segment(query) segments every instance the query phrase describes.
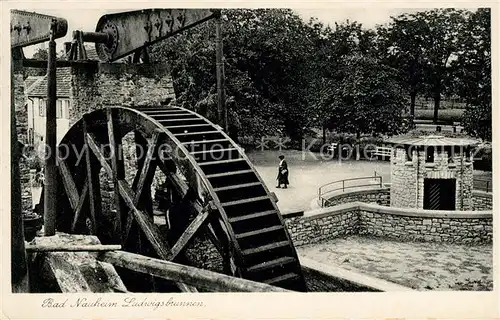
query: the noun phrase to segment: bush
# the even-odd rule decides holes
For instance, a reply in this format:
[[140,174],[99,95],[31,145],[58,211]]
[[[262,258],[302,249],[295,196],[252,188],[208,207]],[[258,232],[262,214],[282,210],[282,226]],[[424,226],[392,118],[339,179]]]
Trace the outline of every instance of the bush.
[[492,165],[493,159],[492,148],[490,147],[486,147],[484,148],[479,148],[476,153],[474,159],[473,166],[475,170],[489,171],[490,173],[492,170]]

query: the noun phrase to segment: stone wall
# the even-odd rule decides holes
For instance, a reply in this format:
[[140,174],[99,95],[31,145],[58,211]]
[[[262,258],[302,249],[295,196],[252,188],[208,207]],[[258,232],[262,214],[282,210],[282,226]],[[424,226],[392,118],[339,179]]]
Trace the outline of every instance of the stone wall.
[[334,206],[347,203],[355,202],[360,201],[358,202],[381,204],[379,205],[389,206],[390,202],[390,188],[385,187],[380,189],[370,190],[366,190],[347,192],[330,197],[327,202],[326,206]]
[[378,290],[374,290],[370,288],[357,285],[346,280],[337,278],[324,273],[317,270],[305,267],[302,267],[302,271],[306,284],[308,292],[378,292]]
[[[390,198],[391,188],[387,183],[385,187],[380,189],[355,191],[346,192],[330,197],[325,203],[325,207],[330,207],[342,204],[350,203],[359,201],[365,203],[377,204],[386,206],[390,206]],[[492,210],[493,204],[493,198],[492,193],[490,193],[478,190],[472,190],[472,206],[471,210],[476,211]]]
[[361,273],[341,268],[337,266],[321,263],[303,256],[299,256],[301,267],[309,292],[383,292],[406,291],[414,291],[410,288],[406,287]]
[[481,211],[484,210],[492,210],[493,206],[493,195],[494,194],[481,191],[475,190],[473,192],[473,210]]
[[[16,132],[18,141],[22,143],[23,146],[27,144],[28,116],[28,112],[25,97],[24,76],[22,67],[20,63],[14,61],[12,66],[13,70],[12,76],[13,94],[14,103],[16,122]],[[22,210],[30,210],[32,207],[31,188],[30,179],[30,170],[29,165],[25,159],[21,158],[19,162],[19,166],[21,187],[21,204]],[[20,148],[19,152],[23,152],[24,150]]]
[[328,208],[316,210],[312,214],[312,216],[303,216],[288,218],[284,216],[285,220],[284,221],[290,233],[293,242],[297,246],[316,243],[328,240],[343,235],[355,234],[358,232],[357,228],[359,227],[357,208],[346,207],[345,210],[340,209],[331,214],[332,210]]
[[322,242],[342,235],[355,234],[364,234],[400,240],[450,242],[448,243],[491,243],[493,235],[492,216],[492,211],[436,211],[407,208],[395,208],[358,202],[306,212],[300,216],[283,216],[294,244],[297,246]]
[[145,64],[100,63],[93,67],[72,67],[72,86],[70,114],[70,124],[72,124],[82,117],[83,113],[110,106],[124,106],[131,107],[145,105],[153,105],[157,106],[163,103],[170,103],[175,102],[175,94],[173,86],[173,82],[167,65],[163,63]]
[[359,233],[365,235],[370,235],[405,241],[426,241],[456,243],[491,243],[493,234],[492,217],[491,213],[469,212],[439,212],[427,210],[404,210],[393,208],[386,208],[380,209],[372,207],[361,206],[359,213],[359,220],[360,222]]
[[472,162],[468,160],[463,152],[457,152],[450,158],[448,152],[439,148],[434,148],[434,162],[426,162],[426,150],[411,150],[411,157],[407,159],[407,153],[405,149],[401,148],[396,148],[391,159],[391,206],[403,208],[423,208],[424,200],[424,179],[456,179],[456,184],[455,197],[457,210],[471,210],[473,206],[472,194],[473,182],[473,169]]

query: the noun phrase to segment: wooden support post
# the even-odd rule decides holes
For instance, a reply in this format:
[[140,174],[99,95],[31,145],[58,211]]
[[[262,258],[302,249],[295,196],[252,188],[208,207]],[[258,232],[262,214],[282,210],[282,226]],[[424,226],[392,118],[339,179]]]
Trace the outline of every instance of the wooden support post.
[[81,194],[77,205],[75,211],[74,219],[71,228],[72,232],[75,232],[82,210],[84,204],[88,194],[88,189],[89,185],[88,180],[88,176],[85,180],[83,189]]
[[56,106],[56,45],[54,35],[57,25],[55,18],[50,25],[50,35],[48,55],[47,77],[48,81],[47,92],[46,121],[46,139],[45,170],[44,181],[45,185],[44,200],[44,232],[45,236],[51,236],[55,234],[56,224],[57,179],[57,169],[56,165],[57,149]]
[[67,244],[41,244],[37,245],[29,245],[26,247],[26,251],[31,252],[76,252],[80,251],[84,252],[101,251],[113,251],[122,249],[121,245],[102,245],[98,244],[86,245],[75,244],[77,245]]
[[[133,212],[135,220],[140,227],[148,241],[152,245],[153,249],[160,258],[165,259],[169,259],[170,253],[169,246],[163,237],[158,228],[147,214],[137,209],[134,204],[133,201],[134,196],[132,191],[125,180],[120,180],[118,185],[121,195],[126,203]],[[177,284],[182,291],[187,292],[197,292],[196,288],[191,287],[183,283],[179,282]]]
[[91,232],[93,235],[97,234],[98,227],[97,222],[97,216],[101,211],[101,200],[100,189],[99,174],[92,169],[92,151],[89,146],[89,142],[87,128],[87,122],[84,115],[83,126],[83,131],[85,143],[86,172],[87,176],[90,213],[90,217],[92,224],[92,228]]
[[99,254],[98,260],[109,263],[115,266],[121,267],[139,272],[174,281],[182,281],[189,285],[215,292],[290,292],[290,291],[277,287],[266,284],[229,276],[209,271],[162,260],[122,251],[115,251]]
[[116,212],[116,217],[114,221],[114,230],[113,234],[117,237],[116,241],[123,244],[123,237],[122,220],[124,216],[125,207],[121,200],[118,181],[125,179],[125,174],[120,134],[118,124],[113,121],[113,108],[107,108],[107,126],[108,130],[109,144],[111,151],[111,162],[112,176],[114,187],[114,196]]
[[169,260],[174,260],[179,253],[183,250],[205,222],[210,214],[210,208],[206,208],[200,212],[193,220],[180,237],[172,248]]
[[221,14],[219,11],[215,19],[216,27],[216,67],[217,89],[218,120],[218,124],[228,133],[228,129],[227,112],[225,103],[224,64],[223,53],[222,30],[222,21]]

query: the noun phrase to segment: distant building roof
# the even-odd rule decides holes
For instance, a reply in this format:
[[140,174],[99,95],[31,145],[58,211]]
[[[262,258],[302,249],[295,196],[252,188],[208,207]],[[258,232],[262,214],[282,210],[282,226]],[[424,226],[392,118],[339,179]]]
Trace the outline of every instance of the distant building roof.
[[[26,95],[30,97],[46,97],[47,93],[47,76],[37,77],[31,76],[26,79]],[[56,74],[56,83],[57,97],[69,97],[71,90],[71,68],[58,68]]]
[[478,145],[481,141],[471,139],[457,138],[451,138],[442,136],[432,135],[427,136],[413,137],[404,136],[394,137],[386,140],[386,142],[395,145],[429,146],[442,146],[440,147],[449,146],[473,146]]
[[25,81],[25,88],[26,92],[28,92],[33,89],[31,87],[35,85],[36,85],[36,83],[40,81],[45,77],[43,76],[29,76]]

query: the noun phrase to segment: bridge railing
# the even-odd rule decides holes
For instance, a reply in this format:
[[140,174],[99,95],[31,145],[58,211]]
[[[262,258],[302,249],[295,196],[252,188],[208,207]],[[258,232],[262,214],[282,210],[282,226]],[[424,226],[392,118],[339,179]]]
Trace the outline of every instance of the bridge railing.
[[381,188],[383,185],[382,177],[374,170],[374,175],[370,176],[355,178],[346,179],[334,181],[324,185],[320,186],[318,190],[318,201],[323,208],[328,202],[328,198],[332,196],[335,192],[344,192],[351,189],[355,188],[372,187],[377,187]]

